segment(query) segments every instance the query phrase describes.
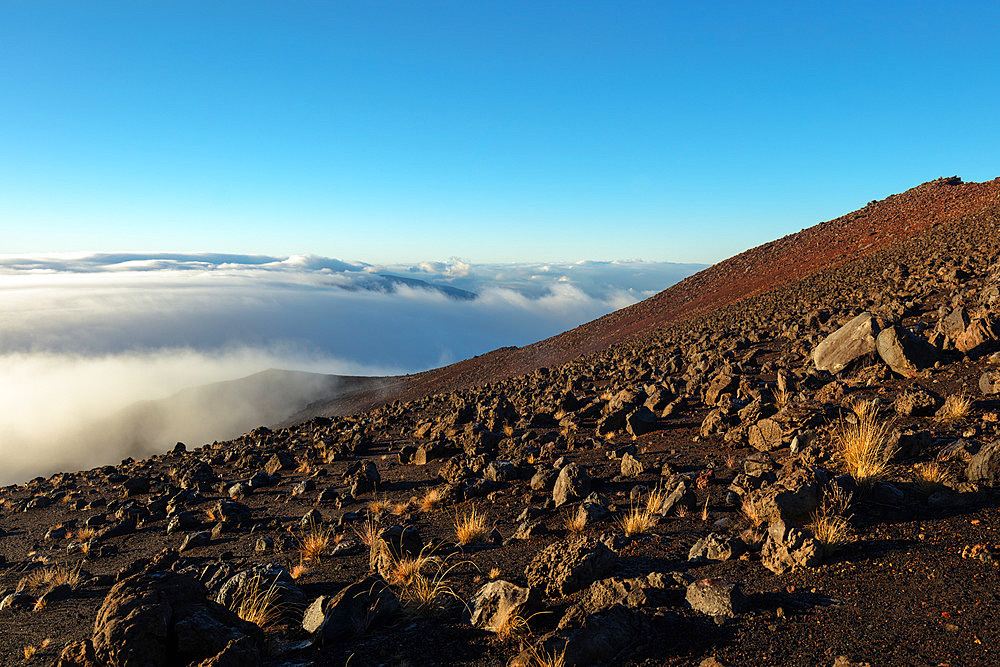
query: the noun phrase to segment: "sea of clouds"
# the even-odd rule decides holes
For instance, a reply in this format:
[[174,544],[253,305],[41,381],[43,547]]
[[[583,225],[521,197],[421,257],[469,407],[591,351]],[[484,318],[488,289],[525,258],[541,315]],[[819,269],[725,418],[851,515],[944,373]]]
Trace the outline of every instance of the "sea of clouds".
[[[649,296],[704,267],[698,265],[634,261],[557,264],[477,264],[457,259],[413,264],[377,265],[306,255],[286,257],[197,253],[83,253],[0,257],[0,468],[0,483],[21,478],[54,452],[74,451],[70,439],[82,425],[99,421],[137,401],[166,397],[186,387],[242,377],[269,368],[347,375],[386,375],[417,372],[509,345],[521,346],[558,333]],[[92,457],[60,462],[65,465],[94,463]],[[211,441],[211,424],[202,433]]]

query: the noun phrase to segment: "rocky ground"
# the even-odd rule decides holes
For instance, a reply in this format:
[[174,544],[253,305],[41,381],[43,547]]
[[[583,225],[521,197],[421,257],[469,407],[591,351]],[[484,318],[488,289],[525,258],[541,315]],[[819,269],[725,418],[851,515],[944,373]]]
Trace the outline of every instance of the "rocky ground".
[[[65,473],[0,490],[0,652],[3,664],[122,665],[508,665],[988,665],[1000,662],[997,576],[1000,548],[997,485],[1000,474],[1000,210],[996,182],[968,187],[952,180],[935,182],[864,209],[897,211],[888,240],[860,249],[871,215],[854,214],[779,243],[753,260],[732,259],[714,279],[746,273],[769,253],[802,256],[772,279],[755,273],[723,299],[705,300],[683,320],[649,327],[621,325],[617,344],[521,375],[481,372],[477,384],[468,363],[439,385],[410,383],[394,402],[346,416],[320,417],[288,428],[255,430],[240,438],[78,473]],[[815,240],[851,237],[856,253],[827,262]]]

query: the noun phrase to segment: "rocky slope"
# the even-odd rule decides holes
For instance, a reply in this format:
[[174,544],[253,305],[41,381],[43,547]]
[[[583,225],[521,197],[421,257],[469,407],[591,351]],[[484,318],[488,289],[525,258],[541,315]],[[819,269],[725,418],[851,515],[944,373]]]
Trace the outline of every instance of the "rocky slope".
[[401,378],[324,410],[342,413],[275,430],[259,428],[237,439],[82,472],[65,473],[0,490],[0,651],[6,664],[57,661],[61,664],[638,665],[989,665],[1000,660],[996,585],[1000,523],[994,486],[1000,482],[1000,181],[970,185],[943,178],[721,263],[638,305],[527,348],[503,350],[418,376]]

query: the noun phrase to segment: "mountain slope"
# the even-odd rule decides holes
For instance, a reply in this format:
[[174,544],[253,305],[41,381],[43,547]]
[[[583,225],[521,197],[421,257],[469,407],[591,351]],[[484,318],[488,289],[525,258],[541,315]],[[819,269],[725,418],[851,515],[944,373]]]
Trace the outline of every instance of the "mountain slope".
[[397,400],[410,400],[427,395],[476,386],[563,363],[662,328],[683,322],[746,298],[755,296],[875,253],[936,226],[952,224],[975,212],[1000,205],[1000,178],[980,183],[964,183],[956,176],[927,182],[904,192],[868,204],[864,208],[754,248],[712,266],[639,303],[614,312],[559,335],[519,348],[503,348],[447,366],[406,377],[387,378],[378,392],[358,392],[345,399],[316,403],[313,414],[345,414]]

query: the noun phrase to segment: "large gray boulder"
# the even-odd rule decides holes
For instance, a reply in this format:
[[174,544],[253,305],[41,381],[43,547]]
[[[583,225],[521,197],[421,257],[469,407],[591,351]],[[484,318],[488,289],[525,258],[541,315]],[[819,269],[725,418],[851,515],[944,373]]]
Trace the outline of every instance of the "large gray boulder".
[[687,587],[686,600],[694,610],[712,616],[733,617],[750,609],[750,604],[748,599],[743,593],[739,584],[724,578],[707,578],[692,583]]
[[349,638],[361,636],[374,628],[387,622],[399,611],[400,607],[397,597],[380,575],[371,575],[346,587],[332,597],[322,596],[316,598],[303,615],[302,627],[317,644],[335,644]]
[[884,362],[895,372],[904,377],[915,377],[922,369],[932,366],[937,359],[937,350],[923,339],[898,326],[892,326],[879,333],[876,342],[876,350]]
[[553,498],[557,507],[580,500],[588,496],[591,490],[591,479],[585,468],[576,463],[570,463],[561,470],[554,486],[553,493]]
[[465,620],[480,629],[497,632],[510,624],[510,619],[516,617],[527,619],[541,607],[541,596],[538,589],[522,587],[504,580],[494,580],[482,586],[470,600],[464,614]]
[[547,634],[537,641],[534,646],[523,651],[510,662],[511,667],[526,667],[539,664],[538,656],[561,656],[560,664],[569,667],[616,664],[616,657],[630,646],[648,636],[650,625],[644,614],[640,611],[617,604],[607,610],[581,619],[574,618],[572,624],[560,624],[557,630]]
[[215,597],[216,602],[231,609],[239,606],[249,593],[250,596],[255,592],[263,593],[273,589],[283,618],[297,617],[305,606],[307,601],[305,594],[297,587],[288,570],[282,566],[271,562],[251,567],[232,576],[223,583]]
[[207,590],[202,583],[188,575],[166,572],[130,577],[116,584],[107,595],[97,615],[92,642],[94,653],[101,664],[112,666],[139,665],[151,667],[191,663],[212,657],[226,649],[230,642],[246,638],[253,653],[259,654],[263,632],[255,625],[244,621],[223,606],[206,599]]
[[761,552],[761,563],[770,570],[780,575],[796,567],[817,567],[822,561],[822,547],[818,541],[807,532],[791,526],[782,521],[778,521],[771,524],[768,529],[768,537]]
[[551,597],[565,596],[587,587],[593,582],[606,576],[617,566],[618,555],[603,543],[591,537],[578,537],[566,542],[560,542],[550,545],[537,554],[526,568],[525,573],[529,586],[543,589]]
[[980,377],[979,384],[980,391],[985,395],[993,395],[1000,394],[1000,371],[992,370],[986,372]]
[[1000,440],[996,440],[984,446],[971,459],[967,467],[966,474],[969,481],[983,484],[989,486],[997,486],[1000,481]]
[[880,331],[872,314],[865,311],[824,339],[814,350],[812,356],[817,369],[837,373],[841,371],[857,359],[876,352],[876,337]]

